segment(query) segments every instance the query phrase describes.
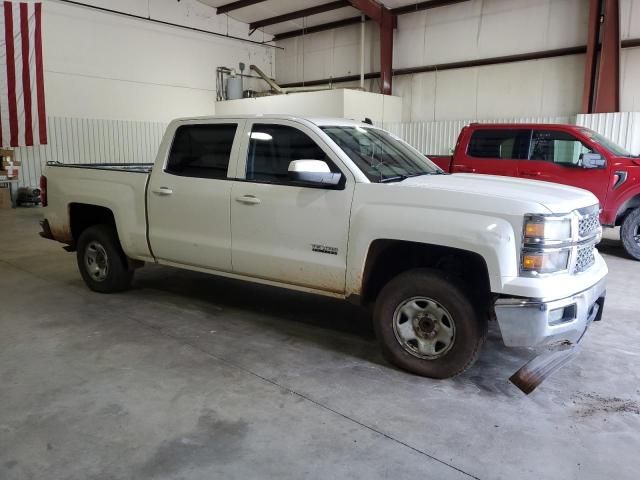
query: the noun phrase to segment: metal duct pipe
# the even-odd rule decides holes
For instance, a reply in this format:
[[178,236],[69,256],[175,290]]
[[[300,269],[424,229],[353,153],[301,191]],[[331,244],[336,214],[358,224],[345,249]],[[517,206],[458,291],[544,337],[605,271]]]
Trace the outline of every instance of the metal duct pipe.
[[361,19],[361,27],[360,58],[360,88],[364,90],[364,71],[365,49],[365,28],[366,16],[362,14]]
[[271,88],[273,90],[280,94],[285,93],[283,89],[273,80],[264,73],[260,68],[255,65],[251,64],[253,65],[250,65],[250,70],[252,70],[256,72]]

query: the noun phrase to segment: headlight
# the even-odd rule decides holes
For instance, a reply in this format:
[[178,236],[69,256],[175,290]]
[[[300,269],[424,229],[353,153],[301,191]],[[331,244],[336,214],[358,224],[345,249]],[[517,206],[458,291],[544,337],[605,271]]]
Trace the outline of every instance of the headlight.
[[557,216],[549,215],[525,215],[524,219],[520,269],[523,275],[533,276],[544,274],[549,274],[566,271],[569,265],[572,240],[572,218],[568,215]]
[[560,217],[533,215],[526,215],[524,225],[524,243],[527,244],[561,243],[570,242],[572,238],[571,225],[572,225],[571,218],[567,217]]
[[566,270],[568,266],[570,252],[570,248],[564,248],[566,249],[533,251],[523,251],[522,258],[522,271],[532,274],[541,274],[558,272]]

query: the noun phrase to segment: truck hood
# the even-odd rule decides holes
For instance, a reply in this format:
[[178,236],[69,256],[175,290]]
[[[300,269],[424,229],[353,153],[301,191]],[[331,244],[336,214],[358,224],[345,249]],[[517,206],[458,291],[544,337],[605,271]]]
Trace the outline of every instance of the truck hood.
[[518,203],[525,201],[536,203],[541,205],[552,213],[567,213],[573,210],[598,203],[597,199],[591,192],[582,189],[554,183],[501,176],[474,174],[453,174],[449,175],[427,175],[409,178],[396,185],[411,188],[423,188],[431,190],[440,190],[468,195],[498,198]]

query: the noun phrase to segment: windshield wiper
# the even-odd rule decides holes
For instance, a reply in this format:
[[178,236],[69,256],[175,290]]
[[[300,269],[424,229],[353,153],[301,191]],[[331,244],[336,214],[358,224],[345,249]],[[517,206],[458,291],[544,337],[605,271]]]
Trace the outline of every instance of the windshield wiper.
[[396,175],[398,176],[387,177],[380,179],[379,183],[384,183],[402,181],[410,177],[406,175]]
[[439,169],[439,171],[429,172],[425,172],[409,174],[402,174],[389,177],[382,178],[379,182],[380,183],[397,182],[405,180],[405,179],[415,177],[427,175],[439,175],[447,173]]

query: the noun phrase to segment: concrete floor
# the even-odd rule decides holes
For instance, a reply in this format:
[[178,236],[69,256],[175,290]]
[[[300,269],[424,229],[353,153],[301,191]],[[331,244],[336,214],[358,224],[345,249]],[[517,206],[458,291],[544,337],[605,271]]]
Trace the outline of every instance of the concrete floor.
[[282,478],[575,479],[637,479],[640,466],[640,297],[640,264],[626,258],[616,240],[606,240],[601,246],[611,270],[604,321],[591,327],[579,357],[526,398],[506,379],[531,356],[526,350],[508,351],[502,345],[494,327],[477,366],[455,380],[437,381],[416,377],[393,368],[382,360],[371,331],[354,308],[340,302],[150,265],[138,272],[132,291],[107,297],[86,290],[76,270],[75,257],[37,235],[41,209],[22,209],[13,211],[0,210],[0,479],[213,479]]

